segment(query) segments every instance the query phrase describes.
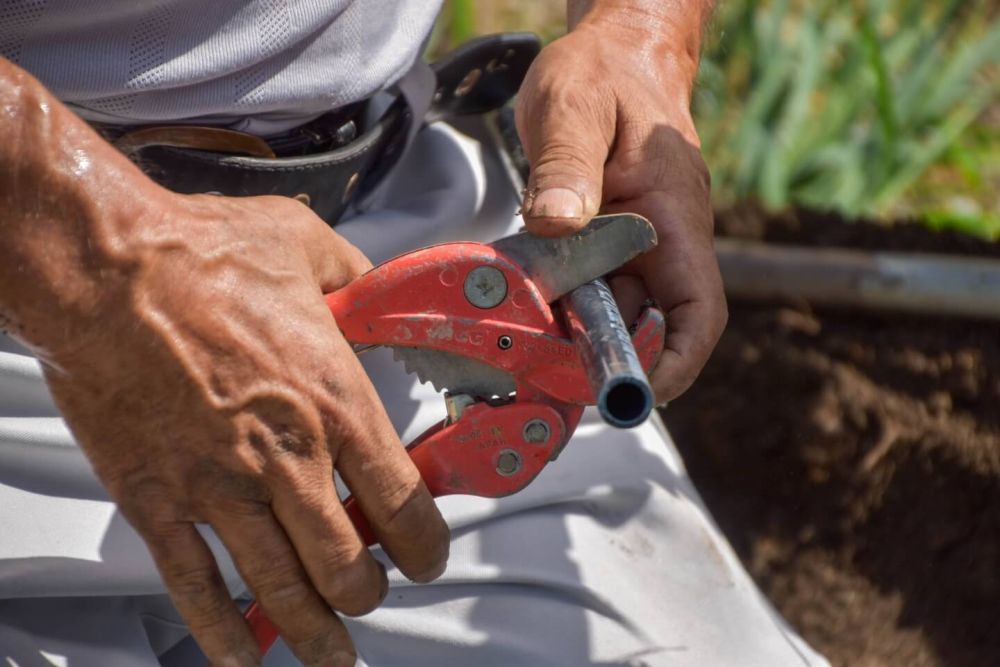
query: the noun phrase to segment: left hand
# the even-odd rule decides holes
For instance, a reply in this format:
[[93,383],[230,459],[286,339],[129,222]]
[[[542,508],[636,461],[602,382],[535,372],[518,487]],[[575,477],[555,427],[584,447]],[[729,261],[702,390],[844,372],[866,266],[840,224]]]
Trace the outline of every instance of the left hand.
[[689,109],[690,91],[697,63],[685,49],[657,49],[644,31],[633,24],[581,23],[571,33],[547,46],[532,65],[518,95],[517,126],[532,171],[523,207],[527,230],[543,236],[558,236],[578,230],[599,212],[633,212],[647,217],[658,231],[658,247],[627,265],[611,283],[627,322],[649,296],[653,298],[668,316],[665,349],[651,377],[658,402],[669,401],[684,392],[694,381],[718,341],[727,321],[727,307],[713,245],[713,215],[710,200],[710,181]]

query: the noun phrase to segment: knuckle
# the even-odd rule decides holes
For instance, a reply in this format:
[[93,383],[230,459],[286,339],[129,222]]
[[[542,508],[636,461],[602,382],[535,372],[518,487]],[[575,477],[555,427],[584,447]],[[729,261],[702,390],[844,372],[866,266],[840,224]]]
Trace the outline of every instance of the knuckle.
[[393,535],[401,542],[412,545],[411,558],[407,558],[401,563],[399,559],[393,558],[402,571],[411,579],[422,583],[434,580],[442,573],[448,560],[450,545],[450,531],[433,502],[427,495],[421,482],[380,525],[380,529]]
[[270,493],[259,463],[253,461],[248,447],[237,447],[229,450],[224,461],[208,459],[198,462],[186,480],[187,488],[192,503],[206,516],[213,516],[221,514],[236,514],[243,516],[259,514],[270,500]]
[[145,512],[139,522],[141,525],[139,529],[143,537],[149,544],[154,554],[167,554],[171,553],[160,548],[166,545],[170,545],[182,538],[182,532],[185,528],[180,522],[159,520],[154,516]]
[[324,573],[317,585],[318,592],[331,607],[349,616],[361,616],[374,610],[381,603],[384,586],[385,573],[380,571],[374,578],[372,570],[380,570],[366,565],[361,558],[357,558],[347,568],[342,565],[338,569],[324,568]]
[[172,586],[180,590],[198,593],[206,591],[215,579],[216,573],[213,565],[208,563],[193,563],[185,561],[169,560],[161,563],[160,568],[164,578]]
[[347,592],[340,590],[332,591],[323,593],[324,600],[328,603],[330,607],[350,617],[358,617],[363,616],[375,610],[380,604],[382,599],[378,590],[371,587],[358,587],[356,583],[351,585],[357,591]]
[[184,513],[179,511],[170,502],[144,502],[137,498],[132,498],[125,502],[119,502],[119,508],[126,519],[147,541],[168,539],[174,534],[176,522],[185,518]]
[[184,607],[185,611],[184,617],[189,626],[199,628],[203,631],[214,628],[221,628],[226,623],[228,614],[235,609],[232,602],[227,598],[216,595],[203,597],[197,604]]
[[[589,177],[596,171],[595,162],[580,146],[555,140],[551,140],[542,146],[539,156],[533,166],[537,181],[558,176],[578,176]],[[538,185],[544,187],[543,183],[539,182]]]
[[[297,562],[293,562],[289,559],[276,557],[278,552],[273,544],[262,544],[259,552],[242,562],[238,563],[241,575],[261,594],[283,587],[290,582],[294,582],[301,579],[301,569]],[[238,558],[240,554],[233,554]]]
[[281,503],[290,502],[300,517],[308,517],[317,521],[328,521],[331,514],[334,509],[330,502],[331,493],[334,489],[334,482],[329,476],[316,474],[311,470],[301,466],[294,469],[278,471],[274,472],[274,479],[277,495],[281,497]]
[[168,565],[161,568],[167,586],[178,607],[183,610],[186,620],[192,625],[203,627],[217,624],[223,621],[231,605],[229,598],[218,593],[221,582],[213,566],[192,566],[184,564]]
[[129,465],[124,465],[112,471],[102,471],[101,479],[111,495],[116,499],[133,499],[138,503],[146,504],[150,503],[161,504],[173,499],[173,485],[167,482],[159,471],[152,470],[146,462],[140,462]]
[[250,518],[267,516],[270,512],[270,506],[266,500],[246,497],[231,489],[223,487],[212,494],[204,494],[201,504],[205,515],[210,517],[214,520],[227,520],[235,517]]
[[567,121],[578,122],[600,118],[607,109],[607,104],[613,100],[614,96],[609,94],[605,87],[577,78],[567,78],[564,71],[560,76],[554,76],[546,79],[543,84],[546,105],[551,119],[561,121],[560,126]]
[[416,477],[413,479],[397,480],[396,484],[383,488],[380,493],[379,505],[385,509],[385,513],[381,516],[372,517],[374,521],[387,527],[405,527],[408,521],[417,517],[424,500],[423,495],[428,494],[421,478]]
[[248,447],[261,461],[272,461],[287,455],[299,458],[310,458],[316,456],[323,448],[324,443],[320,426],[320,416],[314,407],[308,406],[298,399],[284,396],[259,398],[253,404],[254,418],[245,435]]
[[303,608],[311,597],[315,595],[315,591],[296,568],[273,568],[258,573],[246,572],[245,577],[253,590],[269,614],[278,617],[285,617]]
[[353,647],[340,645],[338,641],[328,633],[323,632],[301,640],[294,642],[294,651],[299,658],[306,667],[354,667],[357,660],[357,654]]

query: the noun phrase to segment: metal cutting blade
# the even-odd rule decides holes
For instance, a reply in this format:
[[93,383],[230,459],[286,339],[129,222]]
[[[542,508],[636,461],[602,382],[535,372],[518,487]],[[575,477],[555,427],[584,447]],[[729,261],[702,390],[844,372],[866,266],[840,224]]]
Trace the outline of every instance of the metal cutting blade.
[[649,221],[640,216],[632,214],[612,214],[594,217],[586,227],[571,235],[553,238],[541,237],[522,232],[500,239],[490,245],[508,256],[522,266],[549,304],[557,299],[589,281],[602,277],[655,246],[657,242],[656,233]]
[[[647,219],[634,214],[615,214],[595,217],[585,228],[572,235],[554,238],[540,237],[522,231],[489,244],[518,263],[532,280],[547,303],[552,303],[579,286],[609,273],[656,245],[656,233]],[[408,373],[414,374],[421,382],[430,383],[439,391],[483,397],[506,396],[514,391],[515,382],[510,374],[481,362],[450,353],[436,350],[402,347],[393,347],[394,358],[403,363]]]

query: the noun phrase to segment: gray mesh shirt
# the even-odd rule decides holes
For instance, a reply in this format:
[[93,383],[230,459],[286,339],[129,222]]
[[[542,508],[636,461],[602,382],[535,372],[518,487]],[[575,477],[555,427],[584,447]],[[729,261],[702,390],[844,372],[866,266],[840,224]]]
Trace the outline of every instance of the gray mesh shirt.
[[258,132],[277,131],[333,108],[365,98],[399,79],[413,63],[440,7],[441,0],[0,0],[0,54],[33,74],[55,94],[89,120],[124,123],[199,121],[231,125]]

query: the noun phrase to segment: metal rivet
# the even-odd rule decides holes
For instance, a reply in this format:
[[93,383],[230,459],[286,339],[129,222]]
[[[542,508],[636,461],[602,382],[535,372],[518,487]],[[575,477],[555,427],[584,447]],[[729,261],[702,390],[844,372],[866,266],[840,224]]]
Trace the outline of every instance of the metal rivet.
[[505,449],[500,452],[497,463],[496,469],[497,473],[503,476],[510,476],[515,474],[521,469],[521,457],[515,450],[509,449]]
[[357,137],[357,127],[354,121],[352,120],[337,128],[335,132],[335,145],[339,147],[347,145]]
[[353,195],[359,183],[359,173],[354,173],[349,179],[346,185],[342,198],[342,203],[347,203]]
[[498,338],[497,345],[502,350],[507,350],[511,348],[513,344],[512,338],[508,335],[503,335]]
[[477,267],[469,272],[464,283],[464,293],[469,303],[479,308],[486,309],[492,308],[500,304],[507,295],[507,282],[503,272],[494,267],[486,265]]
[[454,97],[461,97],[469,93],[481,77],[482,71],[478,68],[476,68],[467,73],[466,75],[456,87],[454,91]]
[[300,202],[306,206],[310,206],[311,202],[310,196],[306,193],[299,193],[291,197]]
[[549,439],[551,432],[549,425],[543,420],[537,418],[526,423],[523,432],[523,437],[526,442],[533,443],[544,443]]

